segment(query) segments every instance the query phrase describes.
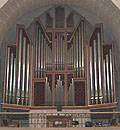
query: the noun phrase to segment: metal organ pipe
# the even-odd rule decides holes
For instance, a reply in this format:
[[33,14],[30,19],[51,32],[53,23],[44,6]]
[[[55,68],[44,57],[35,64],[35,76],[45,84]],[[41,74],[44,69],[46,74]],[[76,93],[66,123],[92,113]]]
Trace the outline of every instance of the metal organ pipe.
[[65,43],[64,38],[64,34],[62,34],[62,40],[63,52],[62,60],[63,62],[63,68],[64,70],[65,60],[65,46],[64,41]]
[[40,47],[41,51],[41,62],[40,60],[41,64],[40,71],[41,76],[40,76],[42,79],[43,75],[42,77],[43,73],[43,34],[41,37],[41,49]]
[[62,33],[60,36],[60,70],[62,70],[62,39],[61,41]]
[[20,94],[20,89],[21,75],[21,55],[22,51],[21,53],[22,41],[22,29],[20,29],[19,33],[20,31],[19,40],[18,51],[19,55],[18,60],[18,86],[17,99],[17,103],[18,105]]
[[61,38],[61,34],[60,37],[60,70],[62,70],[62,66],[61,65],[62,61],[61,57],[62,59],[62,45]]
[[58,38],[58,67],[60,71],[60,50],[61,52],[60,43],[60,39],[61,35],[59,33]]
[[93,102],[94,96],[94,92],[93,89],[94,91],[93,84],[93,78],[92,69],[93,71],[92,65],[93,67],[92,61],[93,63],[92,58],[92,47],[90,47],[90,81],[91,95],[91,104],[95,103]]
[[73,69],[73,43],[71,46],[71,69]]
[[35,53],[36,51],[35,56],[36,60],[35,65],[36,63],[35,70],[35,78],[37,78],[38,74],[38,26],[36,24],[36,39],[35,43],[36,47],[35,50],[36,48]]
[[40,70],[41,62],[40,64],[41,60],[40,62],[41,58],[41,49],[40,51],[41,47],[41,30],[39,28],[39,40],[38,44],[39,42],[38,47],[38,76],[36,77],[40,78]]
[[15,87],[16,83],[15,85],[16,81],[16,58],[14,58],[14,71],[13,84],[13,94],[12,103],[15,103]]
[[8,96],[8,89],[9,87],[8,88],[9,80],[9,73],[10,69],[9,71],[10,67],[9,69],[10,61],[9,62],[10,58],[10,47],[8,47],[7,52],[7,71],[6,84],[6,104],[8,101],[7,102]]
[[107,85],[108,97],[108,102],[110,102],[110,85],[109,72],[109,64],[108,53],[106,56],[106,67],[107,79]]
[[33,76],[32,78],[33,73],[32,69],[33,71],[33,45],[31,45],[31,63],[30,67],[31,65],[30,72],[31,70],[31,75],[29,79],[30,79],[29,89],[30,93],[30,98],[29,96],[30,101],[30,105],[29,103],[30,107],[32,104],[32,83],[33,81],[32,80]]
[[84,60],[84,24],[85,23],[81,22],[82,35],[82,77],[86,76],[85,75],[85,71]]
[[81,76],[81,27],[79,27],[79,61],[80,73],[80,78]]
[[106,104],[107,100],[107,91],[106,78],[106,69],[105,58],[103,61],[103,65],[104,77],[104,101]]
[[98,103],[98,94],[97,81],[97,76],[98,78],[97,73],[97,63],[96,59],[97,61],[96,48],[96,40],[94,40],[94,65],[95,79],[95,95],[96,103]]
[[102,94],[102,87],[101,74],[101,47],[100,43],[101,45],[100,40],[100,33],[97,33],[98,43],[98,64],[99,78],[99,97],[102,104],[102,97],[103,99]]
[[11,103],[12,97],[11,93],[12,94],[13,79],[13,53],[11,53],[11,58],[10,71],[10,82],[9,95],[8,93],[9,99],[9,103]]
[[21,93],[22,97],[22,105],[23,103],[24,98],[25,84],[25,68],[26,70],[25,66],[25,62],[26,58],[25,59],[26,47],[26,38],[24,36],[23,43],[23,58],[22,62],[23,60],[22,67],[22,85],[21,89],[22,89]]
[[75,39],[76,38],[75,42],[76,44],[76,73],[77,75],[76,76],[78,77],[78,30],[76,33]]
[[113,69],[112,56],[112,49],[109,50],[110,60],[110,72],[111,84],[111,90],[112,102],[114,102],[114,87],[113,83],[114,85],[113,74]]
[[29,64],[30,58],[30,54],[29,56],[30,52],[29,49],[30,51],[30,46],[31,45],[27,44],[27,70],[26,83],[26,106],[28,104],[29,92],[29,75],[30,63]]

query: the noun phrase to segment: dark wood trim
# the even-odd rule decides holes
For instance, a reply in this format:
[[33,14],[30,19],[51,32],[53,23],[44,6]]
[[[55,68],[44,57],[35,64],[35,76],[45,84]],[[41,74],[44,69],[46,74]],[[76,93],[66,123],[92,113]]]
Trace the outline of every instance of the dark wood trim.
[[42,23],[39,18],[36,18],[34,19],[35,23],[38,22],[42,29],[45,35],[45,36],[49,43],[53,43],[52,42],[49,38],[47,34],[43,25],[42,24]]
[[114,79],[114,90],[115,98],[115,102],[117,102],[117,94],[116,91],[117,93],[116,88],[116,80],[115,67],[115,62],[114,49],[114,43],[112,43],[112,48],[113,60],[113,67]]
[[[1,106],[2,104],[2,108],[15,109],[31,110],[56,110],[57,108],[57,106],[27,106],[23,105],[9,104],[2,103]],[[90,110],[94,109],[98,109],[105,108],[103,109],[112,108],[116,108],[117,107],[117,103],[115,102],[113,103],[99,104],[95,105],[81,106],[62,106],[63,111],[65,108],[66,110],[69,109],[90,109]]]
[[4,83],[3,90],[2,99],[2,103],[4,103],[5,96],[5,92],[6,82],[6,66],[7,54],[7,50],[8,46],[7,48],[8,45],[6,45],[5,52],[5,63],[4,76]]
[[68,20],[68,19],[71,15],[73,19],[73,27],[71,28],[74,28],[74,12],[72,10],[66,19],[66,27],[68,28],[70,27],[67,27],[68,22],[67,24]]

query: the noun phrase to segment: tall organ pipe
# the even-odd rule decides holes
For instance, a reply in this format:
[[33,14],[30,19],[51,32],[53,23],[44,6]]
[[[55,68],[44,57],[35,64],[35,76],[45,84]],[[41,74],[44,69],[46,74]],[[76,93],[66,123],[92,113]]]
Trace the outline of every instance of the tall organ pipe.
[[40,78],[40,70],[41,62],[40,64],[41,60],[40,62],[41,58],[41,30],[39,28],[39,40],[38,44],[39,42],[38,47],[38,76],[36,77]]
[[112,98],[112,102],[114,102],[114,87],[113,83],[114,85],[113,76],[113,69],[112,56],[112,50],[110,48],[109,52],[110,58],[110,72],[111,84],[111,92]]
[[62,45],[62,34],[60,38],[60,42],[61,54],[60,52],[61,56],[60,54],[61,59],[60,64],[61,67],[60,68],[62,71],[62,48],[63,50]]
[[59,70],[58,63],[59,65],[59,34],[57,34],[57,70]]
[[7,52],[7,71],[6,84],[6,104],[8,101],[7,102],[8,96],[8,89],[9,79],[9,75],[10,71],[9,73],[10,69],[9,71],[10,67],[9,69],[10,61],[10,47],[8,47]]
[[35,44],[36,42],[36,49],[35,47],[36,51],[35,50],[36,54],[35,52],[36,57],[35,55],[36,59],[35,65],[36,63],[35,70],[35,78],[37,78],[38,72],[38,26],[36,24],[36,39]]
[[101,104],[102,102],[102,87],[101,74],[101,52],[100,39],[100,33],[97,33],[98,43],[98,67],[99,71],[98,69],[99,73],[99,93]]
[[79,61],[80,73],[80,78],[81,76],[81,27],[79,27]]
[[95,79],[95,95],[96,103],[98,103],[98,94],[97,81],[97,77],[98,79],[97,74],[97,63],[96,59],[97,61],[96,48],[96,40],[94,40],[94,65]]
[[12,97],[11,93],[12,94],[13,81],[13,53],[11,53],[11,58],[10,71],[10,82],[9,95],[8,93],[9,99],[9,103],[11,103]]
[[78,30],[76,33],[76,55],[77,53],[76,57],[76,61],[77,65],[76,66],[77,76],[78,78],[78,60],[79,62],[78,57],[78,42],[79,44],[78,39]]
[[26,38],[24,36],[23,43],[23,57],[22,70],[22,88],[21,86],[22,90],[21,94],[22,96],[22,105],[23,103],[24,98],[25,84],[25,68],[26,70],[25,66],[25,62],[26,58],[25,59],[26,47]]
[[93,102],[94,96],[94,92],[93,89],[94,91],[93,84],[93,76],[92,72],[93,68],[92,69],[93,66],[92,61],[93,63],[92,58],[92,47],[90,47],[90,81],[91,95],[91,104],[95,103]]
[[26,106],[28,104],[29,94],[29,75],[30,63],[29,64],[30,58],[30,54],[29,56],[30,52],[29,49],[30,51],[30,46],[31,45],[27,44],[27,70],[26,83]]
[[58,60],[59,58],[58,62],[59,60],[58,66],[59,64],[59,71],[60,69],[60,54],[61,50],[60,45],[60,40],[61,34],[59,34],[58,37],[58,45],[59,43],[58,48],[59,48],[58,51]]
[[18,62],[18,87],[17,98],[18,96],[17,101],[18,102],[19,101],[20,93],[20,89],[21,75],[21,55],[22,51],[21,53],[22,40],[22,29],[20,29],[19,33],[20,31],[19,40],[18,53],[19,53]]
[[62,45],[61,40],[61,34],[60,36],[60,40],[59,38],[60,42],[60,64],[59,62],[60,66],[60,71],[62,69],[61,65],[62,61],[61,63],[62,59],[61,61],[62,54],[61,56],[62,52],[62,50],[61,43]]
[[42,33],[41,44],[41,67],[40,67],[41,79],[43,76],[43,45],[44,37]]
[[81,22],[82,34],[82,77],[86,76],[85,75],[85,71],[84,60],[84,24],[85,23]]
[[108,53],[106,56],[106,66],[107,78],[107,84],[108,96],[108,102],[110,102],[110,85],[109,72],[109,64]]

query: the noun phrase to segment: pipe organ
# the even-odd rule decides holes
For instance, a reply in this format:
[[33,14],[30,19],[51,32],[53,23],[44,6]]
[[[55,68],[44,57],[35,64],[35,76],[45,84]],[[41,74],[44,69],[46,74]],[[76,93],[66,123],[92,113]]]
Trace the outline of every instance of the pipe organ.
[[68,70],[73,70],[74,68],[75,72],[75,77],[78,78],[85,78],[85,43],[84,45],[85,41],[85,24],[84,20],[81,20],[79,25],[74,33],[73,38],[72,36],[72,41],[69,43],[67,49],[68,47],[67,56],[67,62]]
[[110,103],[115,101],[115,89],[114,85],[115,87],[114,78],[115,78],[114,75],[115,77],[114,72],[114,65],[113,58],[114,60],[113,55],[113,44],[111,43],[105,43],[103,46],[103,71],[104,75],[103,78],[104,76],[103,82],[104,80],[103,86],[104,84],[104,102],[106,103]]
[[5,79],[6,77],[5,86],[6,86],[5,89],[5,96],[4,100],[6,103],[10,103],[10,104],[15,102],[15,87],[16,73],[16,45],[14,44],[12,45],[7,45],[6,48],[7,53],[6,56],[6,60],[7,58],[6,63],[6,70]]
[[90,94],[91,104],[99,104],[112,103],[116,101],[115,98],[115,86],[114,82],[115,78],[114,65],[113,45],[112,43],[104,43],[103,40],[104,40],[103,38],[102,25],[96,25],[89,40],[89,58],[90,76]]
[[65,52],[64,48],[65,48],[64,33],[56,33],[55,36],[55,70],[64,70],[65,68],[64,64],[65,66]]
[[34,62],[35,60],[34,69],[34,78],[44,78],[45,76],[45,70],[49,70],[48,71],[52,70],[52,46],[50,40],[48,36],[45,32],[43,27],[41,26],[41,22],[38,20],[36,20],[35,29],[35,46],[34,53],[35,51],[34,55],[35,59]]
[[[105,43],[103,37],[103,29],[102,24],[95,25],[91,34],[88,41],[86,43],[86,18],[81,17],[76,25],[72,24],[71,19],[74,23],[74,12],[68,16],[65,21],[65,25],[60,25],[64,23],[58,20],[57,19],[57,24],[61,24],[56,27],[55,21],[56,19],[51,17],[50,14],[46,16],[46,25],[42,23],[40,18],[35,18],[34,23],[34,39],[32,44],[26,28],[22,25],[18,25],[17,28],[16,44],[9,44],[6,46],[5,69],[4,79],[3,100],[2,106],[16,105],[17,107],[21,106],[31,108],[35,106],[41,107],[45,106],[49,107],[58,106],[66,106],[73,107],[83,106],[90,107],[102,105],[106,105],[110,104],[112,105],[116,104],[116,90],[115,81],[114,58],[114,52],[113,43]],[[48,21],[51,21],[49,26]],[[60,12],[61,10],[64,8],[60,8]]]
[[3,99],[4,102],[9,104],[13,104],[28,105],[29,103],[29,96],[30,78],[30,60],[31,54],[30,56],[31,47],[31,43],[28,35],[24,26],[20,25],[18,25],[17,28],[17,39],[16,44],[8,44],[6,48],[6,58],[5,75],[5,80],[4,84],[5,86],[4,91],[5,95]]

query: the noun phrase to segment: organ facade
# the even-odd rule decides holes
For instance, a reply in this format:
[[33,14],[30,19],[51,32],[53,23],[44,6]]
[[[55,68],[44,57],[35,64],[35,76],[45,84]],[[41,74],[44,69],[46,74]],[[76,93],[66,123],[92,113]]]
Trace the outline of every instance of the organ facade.
[[54,8],[54,15],[52,16],[49,10],[44,13],[43,17],[39,17],[34,19],[34,39],[32,44],[31,38],[24,25],[17,25],[16,34],[16,44],[7,44],[6,47],[5,68],[4,81],[2,108],[12,108],[31,109],[36,107],[39,108],[54,108],[58,106],[63,106],[63,108],[87,108],[112,107],[117,105],[116,98],[115,74],[114,59],[114,43],[108,43],[104,42],[103,33],[103,24],[96,24],[93,29],[87,41],[86,34],[86,19],[82,16],[77,17],[76,13],[72,10],[66,17],[65,8],[60,6]]

